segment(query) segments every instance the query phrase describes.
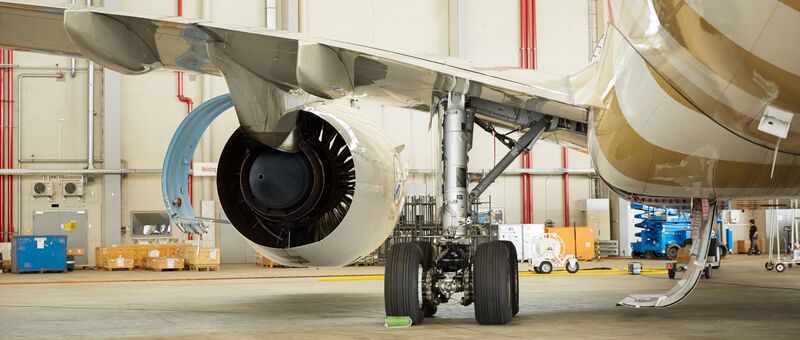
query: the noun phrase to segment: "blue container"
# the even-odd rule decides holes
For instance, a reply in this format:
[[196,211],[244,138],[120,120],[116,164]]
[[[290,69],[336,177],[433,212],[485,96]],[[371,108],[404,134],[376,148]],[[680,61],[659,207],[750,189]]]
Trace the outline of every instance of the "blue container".
[[67,265],[67,236],[60,235],[58,236],[14,236],[12,240],[12,272],[16,273],[58,271],[66,271]]
[[731,253],[733,252],[733,230],[730,228],[726,228],[726,245],[728,248],[728,252]]

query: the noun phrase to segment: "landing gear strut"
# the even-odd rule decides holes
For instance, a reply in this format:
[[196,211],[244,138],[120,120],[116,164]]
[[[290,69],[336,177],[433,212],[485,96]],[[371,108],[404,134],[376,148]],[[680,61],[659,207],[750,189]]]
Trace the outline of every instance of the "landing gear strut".
[[[519,141],[510,145],[512,149],[485,178],[469,194],[467,190],[468,152],[471,148],[475,117],[467,108],[467,98],[463,93],[451,92],[438,103],[443,111],[442,141],[443,205],[441,218],[444,234],[434,240],[433,244],[414,242],[393,245],[387,258],[385,285],[386,316],[410,316],[413,324],[418,324],[436,312],[438,304],[449,302],[458,293],[462,294],[459,303],[466,306],[474,303],[475,317],[479,324],[491,325],[508,324],[519,311],[519,283],[517,253],[512,243],[507,241],[491,241],[480,243],[468,218],[468,202],[477,198],[524,149],[535,142],[550,124],[550,118],[539,115],[527,127],[527,131]],[[468,84],[458,83],[455,87],[467,90]],[[426,251],[431,251],[431,263],[427,262]]]

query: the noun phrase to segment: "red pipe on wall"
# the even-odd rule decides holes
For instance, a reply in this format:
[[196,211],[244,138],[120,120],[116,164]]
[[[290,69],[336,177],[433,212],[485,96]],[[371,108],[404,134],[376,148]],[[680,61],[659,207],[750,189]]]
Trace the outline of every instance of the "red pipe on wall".
[[527,34],[527,20],[528,16],[527,5],[528,0],[520,0],[520,67],[524,69],[527,68],[528,57],[527,48],[528,35]]
[[[6,68],[0,68],[0,168],[4,168],[5,160],[5,107],[5,90]],[[0,242],[5,242],[6,236],[6,227],[5,212],[6,208],[5,199],[6,194],[5,187],[6,180],[5,177],[0,177]],[[6,54],[5,50],[0,49],[0,64],[5,64],[5,58]]]
[[536,20],[537,16],[536,11],[536,0],[528,0],[530,4],[529,7],[530,11],[529,30],[529,36],[530,40],[529,49],[530,47],[529,56],[530,59],[529,64],[529,69],[537,69],[538,65],[537,54],[537,35]]
[[[8,108],[7,113],[9,117],[8,148],[8,169],[14,169],[14,154],[13,150],[14,142],[14,89],[13,83],[14,71],[13,69],[7,69],[8,79],[8,84],[9,94],[7,98]],[[13,205],[15,200],[13,187],[14,185],[14,176],[9,176],[9,184],[7,189],[9,193],[8,208],[8,217],[7,234],[6,239],[10,240],[13,234],[15,229],[13,225]],[[13,65],[14,59],[14,50],[8,50],[8,63]]]
[[[564,206],[564,216],[565,226],[570,226],[570,218],[569,183],[569,175],[567,171],[563,174]],[[568,167],[568,148],[562,146],[562,156],[563,168],[566,170]]]
[[[6,160],[7,164],[6,168],[10,169],[14,169],[13,156],[14,156],[13,149],[14,142],[13,140],[14,112],[13,108],[14,102],[14,68],[6,69],[7,79],[6,84],[7,90],[6,101],[7,105],[6,112],[6,120],[7,128],[6,135],[7,141],[4,143],[7,149],[6,154]],[[6,202],[7,210],[6,215],[7,219],[6,228],[6,240],[10,241],[14,231],[13,220],[14,192],[13,188],[14,180],[14,176],[7,176],[6,190],[7,192]],[[10,64],[14,64],[14,54],[13,50],[7,50],[7,54],[6,61]]]
[[[536,27],[536,0],[520,0],[520,67],[524,69],[536,69],[537,65],[536,48],[537,44]],[[526,224],[533,223],[533,217],[532,176],[529,174],[523,174],[521,179],[522,183],[522,222]],[[532,161],[531,150],[522,153],[522,169],[530,169],[532,166]]]

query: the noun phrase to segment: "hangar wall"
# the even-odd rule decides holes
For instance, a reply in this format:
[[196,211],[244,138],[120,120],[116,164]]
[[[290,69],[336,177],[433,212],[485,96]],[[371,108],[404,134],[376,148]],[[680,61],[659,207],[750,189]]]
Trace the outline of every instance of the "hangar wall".
[[[518,1],[444,0],[377,1],[361,0],[328,1],[322,0],[299,0],[299,28],[302,33],[420,53],[452,55],[462,51],[467,58],[481,63],[516,66],[519,52],[519,26]],[[84,169],[87,150],[87,62],[79,59],[76,77],[69,76],[70,58],[17,52],[14,61],[21,67],[16,73],[49,74],[59,72],[66,74],[62,79],[25,79],[22,85],[23,118],[17,127],[24,157],[46,161],[20,164],[24,168]],[[186,113],[186,105],[176,100],[177,74],[171,71],[157,71],[144,76],[121,76],[121,122],[120,149],[124,167],[130,169],[160,169],[169,140]],[[588,60],[587,0],[538,0],[540,71],[566,75],[580,69]],[[403,158],[411,171],[410,188],[411,194],[435,194],[436,187],[434,175],[412,173],[434,169],[437,163],[439,133],[435,128],[428,132],[428,113],[361,103],[362,110],[375,122],[383,127],[391,140],[406,147]],[[31,197],[31,184],[44,178],[28,177],[19,179],[21,195],[16,199],[18,224],[24,233],[31,233],[32,216],[36,211],[57,210],[85,210],[89,218],[89,258],[93,260],[93,250],[103,240],[103,176],[95,176],[87,186],[84,198],[64,198],[57,193],[52,200]],[[122,180],[122,226],[130,226],[130,211],[163,210],[159,175],[125,175]],[[235,2],[209,1],[209,20],[247,26],[263,26],[268,19],[264,9],[271,0],[244,0]],[[561,176],[535,176],[534,181],[534,222],[541,223],[550,218],[557,225],[563,224],[563,184]],[[234,112],[228,111],[214,123],[195,156],[195,161],[215,162],[228,137],[238,125]],[[503,176],[489,190],[494,206],[505,208],[508,223],[520,222],[521,183],[517,176]],[[228,91],[223,78],[185,74],[185,93],[197,103]],[[493,164],[494,141],[490,135],[478,129],[470,156],[472,169],[489,169]],[[146,0],[107,1],[125,10],[163,15],[175,15],[176,1]],[[570,219],[579,225],[585,223],[578,202],[590,197],[591,182],[585,177],[573,176],[570,180]],[[561,168],[561,146],[543,142],[533,148],[533,167],[539,169]],[[102,142],[103,129],[102,86],[95,86],[95,159],[101,159],[105,146]],[[202,200],[217,201],[214,177],[195,178],[194,204],[197,208]],[[569,150],[570,168],[586,169],[591,167],[588,155]],[[203,18],[203,0],[186,0],[184,14],[189,17]],[[462,32],[451,29],[458,18],[465,21]],[[497,145],[497,160],[505,153],[503,145]],[[453,15],[453,5],[460,6],[462,15]],[[47,159],[76,159],[71,164]],[[98,85],[103,81],[102,71],[97,72]],[[70,1],[42,1],[46,3],[64,4]],[[131,235],[124,233],[122,241],[126,243]],[[453,50],[454,41],[462,43]],[[519,168],[518,161],[511,168]]]
[[[431,1],[417,0],[403,2],[350,0],[344,1],[309,0],[301,2],[300,31],[318,36],[393,49],[433,55],[458,55],[450,52],[448,40],[464,41],[465,58],[482,64],[517,67],[519,62],[519,0],[490,1],[472,0]],[[565,76],[578,71],[588,64],[590,53],[589,49],[588,0],[537,0],[539,54],[539,71]],[[392,140],[406,146],[403,157],[409,169],[427,170],[435,168],[439,140],[436,128],[428,132],[429,113],[361,103],[361,107],[377,124],[382,126]],[[563,200],[563,180],[561,176],[535,176],[533,180],[534,224],[551,220],[557,225],[564,225]],[[521,223],[521,179],[517,176],[504,176],[497,180],[484,195],[491,195],[493,207],[505,208],[507,223]],[[498,161],[507,150],[502,144],[496,145],[492,136],[476,127],[475,138],[470,156],[470,169],[491,169],[494,163],[493,151],[496,146]],[[591,183],[587,177],[571,176],[570,181],[570,221],[582,225],[586,220],[577,203],[590,197]],[[533,149],[533,169],[562,169],[561,146],[541,141]],[[410,177],[410,194],[436,194],[436,187],[434,175],[418,175]],[[583,169],[592,168],[587,154],[570,149],[568,155],[570,168]],[[452,32],[447,22],[460,19],[448,8],[455,5],[465,10],[466,33]],[[515,162],[509,169],[520,169],[520,162]],[[356,22],[360,25],[344,25]]]

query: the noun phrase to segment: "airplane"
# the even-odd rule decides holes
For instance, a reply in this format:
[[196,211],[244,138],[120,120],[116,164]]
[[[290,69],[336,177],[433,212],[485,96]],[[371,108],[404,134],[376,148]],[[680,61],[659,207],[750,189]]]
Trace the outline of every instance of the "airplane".
[[[621,197],[636,202],[691,206],[694,218],[691,267],[683,280],[667,293],[627,296],[619,306],[664,308],[682,301],[697,285],[707,257],[714,217],[724,207],[779,202],[800,195],[800,122],[792,120],[800,110],[800,46],[792,36],[800,31],[800,2],[794,0],[703,2],[678,0],[608,1],[609,23],[598,58],[576,75],[556,77],[525,69],[480,66],[465,60],[417,55],[261,28],[236,27],[183,18],[150,16],[92,7],[71,8],[30,4],[18,1],[0,1],[0,46],[20,50],[83,57],[122,74],[142,74],[161,68],[223,76],[231,91],[200,106],[178,129],[166,156],[162,178],[165,206],[176,224],[187,232],[204,233],[204,221],[195,216],[186,192],[187,163],[203,131],[218,114],[233,106],[242,126],[230,138],[220,157],[217,184],[221,204],[229,220],[260,254],[286,266],[343,266],[373,251],[390,235],[404,202],[404,169],[398,158],[399,149],[354,109],[333,102],[347,98],[427,111],[442,122],[442,225],[446,233],[433,241],[394,244],[387,258],[384,288],[386,316],[410,316],[415,325],[437,312],[437,306],[461,292],[460,305],[474,305],[476,319],[479,324],[507,324],[520,311],[515,249],[505,241],[491,241],[474,246],[468,207],[524,149],[543,138],[589,152],[600,178]],[[468,155],[476,125],[488,132],[500,127],[523,131],[519,140],[501,139],[510,151],[472,190],[468,190]]]

